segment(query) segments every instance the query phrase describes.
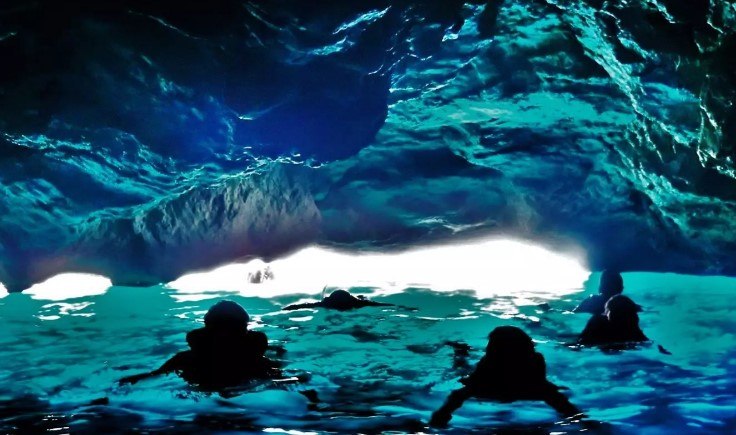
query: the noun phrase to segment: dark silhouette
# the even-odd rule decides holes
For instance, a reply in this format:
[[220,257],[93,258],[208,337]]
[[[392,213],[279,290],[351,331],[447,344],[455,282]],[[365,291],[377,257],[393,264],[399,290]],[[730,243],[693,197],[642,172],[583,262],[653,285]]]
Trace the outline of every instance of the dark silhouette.
[[258,270],[254,273],[248,272],[248,280],[250,283],[257,284],[263,283],[269,280],[272,280],[276,277],[270,267],[266,267],[266,268],[262,270]]
[[595,314],[588,322],[578,339],[578,344],[589,345],[601,345],[631,342],[638,342],[649,341],[639,326],[638,305],[633,302],[630,298],[622,295],[615,295],[606,302],[604,310],[604,314]]
[[512,402],[522,400],[542,400],[563,415],[569,417],[582,413],[560,392],[558,387],[546,379],[546,365],[543,356],[534,350],[534,344],[529,336],[520,329],[512,326],[496,327],[490,334],[485,356],[481,358],[472,374],[460,380],[465,386],[452,392],[442,407],[433,414],[430,421],[430,426],[445,427],[455,411],[467,400],[472,397],[503,402]]
[[[624,288],[623,279],[620,273],[608,270],[604,270],[601,275],[599,286],[599,294],[590,296],[579,304],[572,312],[582,313],[603,314],[606,302],[612,297],[621,294]],[[637,304],[637,310],[641,312],[641,309]]]
[[268,346],[266,334],[247,330],[249,317],[246,311],[237,303],[225,300],[219,302],[210,308],[204,318],[205,327],[190,331],[186,338],[191,350],[179,352],[167,361],[158,369],[151,372],[126,377],[120,380],[120,384],[133,383],[151,377],[175,372],[188,382],[206,389],[217,390],[224,388],[237,386],[254,379],[266,379],[279,376],[280,372],[264,354]]
[[395,306],[392,304],[375,302],[367,299],[363,296],[356,297],[344,290],[337,290],[319,302],[311,303],[295,304],[284,307],[283,310],[296,310],[306,308],[323,308],[344,311],[361,308],[369,306]]

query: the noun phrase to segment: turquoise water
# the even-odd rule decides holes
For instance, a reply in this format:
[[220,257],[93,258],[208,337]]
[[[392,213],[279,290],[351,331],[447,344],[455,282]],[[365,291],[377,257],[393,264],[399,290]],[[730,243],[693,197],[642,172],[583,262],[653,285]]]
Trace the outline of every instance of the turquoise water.
[[[55,301],[33,299],[29,294],[12,294],[0,299],[0,433],[52,433],[153,432],[213,432],[236,431],[280,433],[321,432],[435,432],[424,426],[430,414],[458,384],[457,379],[469,369],[459,364],[453,369],[453,349],[442,342],[455,339],[471,345],[470,365],[480,357],[489,330],[505,323],[521,327],[531,335],[547,361],[549,379],[570,389],[565,393],[598,424],[586,425],[563,423],[556,414],[541,404],[526,401],[507,405],[470,400],[455,415],[448,432],[495,431],[550,433],[597,432],[630,433],[732,433],[736,428],[736,306],[733,302],[736,278],[698,277],[669,274],[627,273],[625,293],[644,307],[640,322],[646,334],[673,354],[661,354],[654,345],[619,353],[605,353],[597,349],[574,349],[568,346],[587,321],[587,316],[566,312],[597,285],[596,273],[579,292],[556,297],[533,291],[485,299],[469,291],[441,292],[416,288],[386,295],[373,288],[352,288],[353,293],[376,294],[375,300],[417,308],[370,308],[348,313],[313,311],[281,312],[279,308],[309,295],[286,295],[267,299],[222,292],[186,296],[164,286],[145,288],[112,287],[102,294]],[[227,398],[194,390],[175,376],[144,381],[134,386],[117,387],[117,378],[154,368],[185,346],[185,332],[199,326],[206,309],[223,296],[239,302],[252,314],[252,327],[266,333],[272,344],[287,349],[280,357],[288,375],[312,374],[303,384],[262,384],[239,396]],[[317,390],[321,403],[312,406],[300,390]],[[89,405],[94,400],[107,397],[109,404]]]

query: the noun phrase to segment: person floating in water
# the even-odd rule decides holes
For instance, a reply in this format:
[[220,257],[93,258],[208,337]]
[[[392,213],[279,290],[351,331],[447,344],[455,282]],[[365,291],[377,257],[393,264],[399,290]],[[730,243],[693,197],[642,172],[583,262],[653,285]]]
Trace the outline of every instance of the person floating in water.
[[571,417],[581,414],[580,410],[570,403],[566,397],[560,393],[558,387],[546,379],[546,365],[543,356],[535,351],[532,339],[519,328],[511,326],[496,327],[490,334],[486,352],[471,375],[460,380],[465,386],[452,392],[442,407],[432,414],[430,425],[436,427],[443,427],[447,425],[454,411],[461,407],[464,402],[472,397],[503,402],[512,402],[522,400],[541,400],[566,417]]
[[267,267],[262,270],[258,270],[254,273],[248,272],[248,282],[252,284],[260,284],[265,282],[269,280],[273,280],[275,277],[273,271],[269,268],[271,267]]
[[583,345],[596,345],[617,344],[629,342],[643,342],[649,340],[639,327],[638,305],[629,298],[622,295],[616,295],[609,299],[604,306],[604,314],[594,314],[586,325],[577,342]]
[[126,377],[120,380],[120,384],[133,384],[143,379],[174,372],[178,374],[186,381],[206,389],[218,390],[224,388],[237,386],[254,379],[268,379],[279,376],[279,371],[269,359],[263,356],[269,344],[265,334],[248,330],[249,315],[239,304],[225,299],[210,307],[204,318],[204,327],[189,332],[186,337],[190,350],[179,352],[167,361],[159,368],[151,372]]
[[347,291],[341,289],[333,292],[327,297],[320,302],[310,303],[295,304],[284,307],[283,310],[295,310],[307,308],[323,308],[344,311],[361,308],[369,306],[396,306],[392,304],[375,302],[367,299],[363,296],[356,297],[352,295]]
[[[573,311],[576,313],[584,313],[599,314],[603,313],[607,301],[612,297],[621,294],[624,288],[623,279],[620,273],[609,270],[604,270],[601,275],[599,286],[599,294],[590,296],[579,304]],[[638,308],[639,312],[642,309]]]

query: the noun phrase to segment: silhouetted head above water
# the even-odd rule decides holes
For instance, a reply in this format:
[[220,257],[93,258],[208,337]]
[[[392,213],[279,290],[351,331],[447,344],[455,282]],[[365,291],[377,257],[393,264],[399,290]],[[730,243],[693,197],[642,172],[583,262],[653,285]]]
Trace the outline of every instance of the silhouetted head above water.
[[522,330],[513,326],[501,326],[494,329],[489,335],[489,341],[486,348],[486,353],[497,355],[501,354],[505,355],[524,356],[534,354],[534,344],[531,338]]
[[623,279],[620,273],[614,271],[608,270],[604,270],[601,275],[599,287],[599,293],[604,296],[608,298],[622,293],[624,288]]
[[354,304],[358,299],[347,291],[341,289],[333,292],[327,297],[325,298],[325,302],[335,306],[348,306]]
[[622,294],[623,288],[623,278],[619,272],[608,270],[604,270],[601,275],[599,285],[598,294],[592,295],[580,303],[572,312],[581,312],[595,314],[602,314],[605,308],[605,304],[611,297]]
[[235,302],[228,300],[223,300],[212,306],[204,316],[204,323],[207,328],[222,329],[246,329],[249,321],[249,316],[245,309]]
[[313,303],[293,304],[282,308],[285,310],[293,310],[307,308],[323,308],[344,311],[361,308],[369,306],[392,306],[392,304],[383,303],[371,301],[362,296],[355,297],[347,291],[340,289],[333,292],[327,297],[323,298],[321,301]]

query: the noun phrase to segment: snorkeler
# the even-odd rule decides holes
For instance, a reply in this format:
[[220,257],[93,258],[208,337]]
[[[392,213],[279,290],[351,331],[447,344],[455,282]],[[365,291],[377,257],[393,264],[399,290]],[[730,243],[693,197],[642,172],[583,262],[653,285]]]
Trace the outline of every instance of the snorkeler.
[[592,345],[613,344],[631,342],[643,342],[649,340],[639,327],[638,305],[629,298],[622,295],[615,295],[605,303],[603,314],[595,314],[587,323],[577,342],[583,345]]
[[[583,313],[602,314],[604,310],[606,302],[612,297],[621,294],[624,288],[623,279],[620,273],[609,270],[604,270],[601,275],[599,286],[598,294],[590,296],[581,302],[577,307],[572,310],[576,313]],[[637,304],[637,310],[641,312],[641,309]]]
[[355,297],[345,290],[336,290],[320,302],[310,303],[295,304],[284,307],[283,310],[295,310],[307,308],[323,308],[344,311],[361,308],[369,306],[394,306],[396,305],[371,301],[362,296]]
[[542,400],[565,417],[572,417],[582,413],[560,392],[558,387],[546,379],[546,367],[544,357],[534,349],[534,344],[531,338],[519,328],[511,326],[502,326],[494,329],[489,335],[489,339],[485,354],[478,363],[473,373],[460,380],[465,386],[452,392],[442,407],[432,414],[430,425],[436,427],[445,427],[450,420],[454,411],[461,407],[464,402],[472,397],[503,402],[512,402],[522,400]]
[[198,385],[206,389],[217,389],[236,386],[253,379],[268,379],[279,376],[279,371],[264,354],[268,346],[268,341],[265,334],[248,330],[249,315],[238,303],[226,300],[217,303],[209,309],[204,318],[204,327],[189,332],[186,338],[191,350],[179,352],[154,371],[126,377],[120,380],[120,384],[133,384],[143,379],[175,372],[188,382]]

